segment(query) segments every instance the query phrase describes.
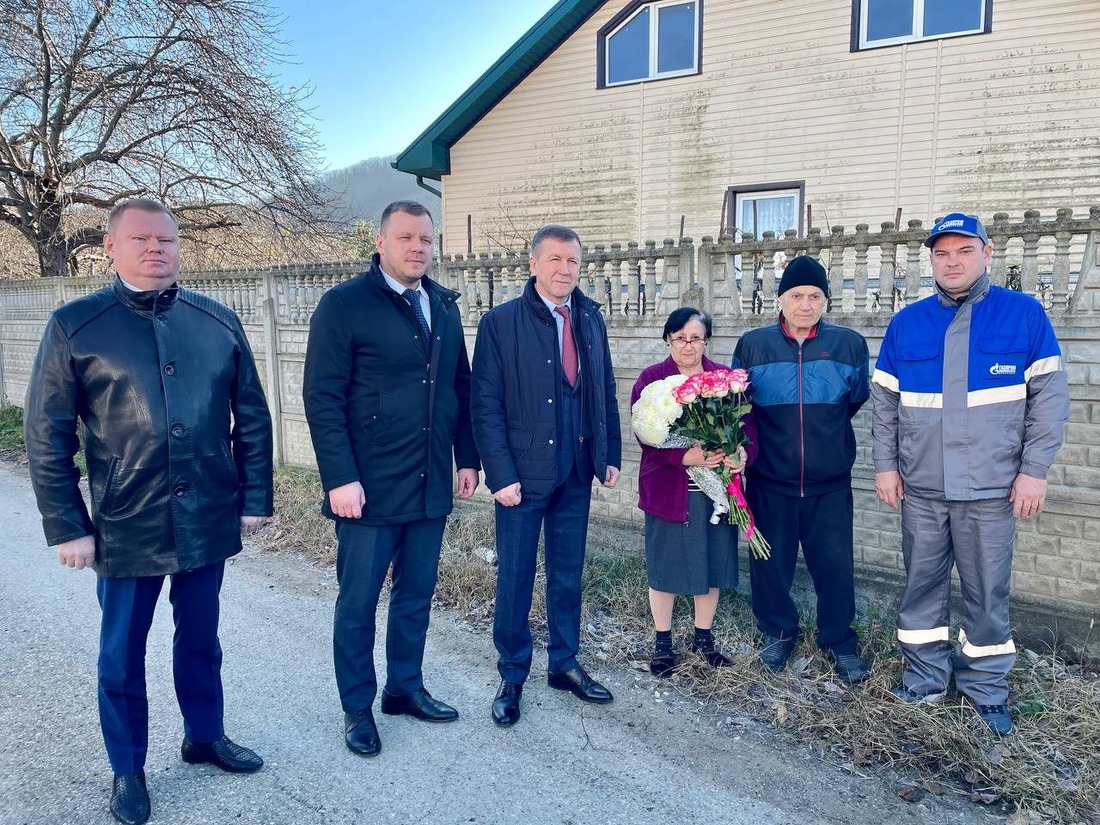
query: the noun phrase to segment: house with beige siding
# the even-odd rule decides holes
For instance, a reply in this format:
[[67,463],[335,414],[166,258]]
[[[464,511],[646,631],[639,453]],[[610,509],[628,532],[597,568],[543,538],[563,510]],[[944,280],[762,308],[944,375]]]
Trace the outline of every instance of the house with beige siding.
[[535,227],[549,220],[573,225],[589,243],[764,232],[890,221],[933,218],[953,209],[991,215],[1068,207],[1083,211],[1100,201],[1100,4],[1091,0],[794,0],[561,0],[397,159],[396,168],[442,183],[444,254],[519,249]]

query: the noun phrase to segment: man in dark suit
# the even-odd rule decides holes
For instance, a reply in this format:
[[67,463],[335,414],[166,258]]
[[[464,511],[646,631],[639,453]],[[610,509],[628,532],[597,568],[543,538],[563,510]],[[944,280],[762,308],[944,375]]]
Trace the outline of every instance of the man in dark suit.
[[564,226],[548,225],[539,230],[531,241],[530,278],[522,294],[485,314],[479,328],[473,363],[473,431],[485,466],[486,482],[495,499],[498,564],[494,632],[501,683],[491,709],[496,724],[510,727],[520,718],[520,698],[534,655],[529,620],[539,535],[545,524],[545,557],[549,635],[549,685],[592,703],[611,703],[613,695],[578,664],[581,583],[593,477],[611,489],[620,475],[621,437],[615,385],[605,324],[598,305],[577,288],[582,250],[578,233]]
[[457,465],[458,497],[469,498],[477,487],[479,463],[470,425],[470,370],[456,294],[424,276],[431,263],[434,232],[430,213],[415,201],[397,201],[384,209],[370,270],[333,288],[322,297],[311,320],[303,387],[305,409],[325,495],[321,511],[336,522],[338,593],[334,625],[334,658],[337,683],[345,716],[345,740],[350,751],[374,757],[382,748],[371,708],[378,690],[373,659],[376,609],[387,571],[393,566],[386,644],[387,670],[380,710],[387,715],[405,714],[431,723],[457,720],[456,709],[432,697],[423,684],[422,663],[444,527],[453,505],[453,468]]

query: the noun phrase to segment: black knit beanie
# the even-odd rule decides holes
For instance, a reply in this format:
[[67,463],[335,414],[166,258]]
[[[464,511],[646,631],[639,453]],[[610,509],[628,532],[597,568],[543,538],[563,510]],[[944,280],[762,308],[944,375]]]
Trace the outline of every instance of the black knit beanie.
[[799,255],[789,262],[783,272],[776,295],[781,295],[786,291],[797,286],[814,286],[821,289],[825,296],[829,296],[829,287],[826,270],[818,261],[807,255]]

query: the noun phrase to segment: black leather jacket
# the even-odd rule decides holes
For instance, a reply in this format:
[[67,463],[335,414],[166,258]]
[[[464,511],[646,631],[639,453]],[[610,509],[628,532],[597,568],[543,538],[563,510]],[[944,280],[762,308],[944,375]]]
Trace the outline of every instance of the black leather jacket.
[[[96,541],[95,571],[106,577],[162,575],[198,568],[224,559],[241,551],[239,516],[272,513],[272,429],[266,401],[243,329],[234,312],[206,296],[173,286],[161,292],[133,292],[117,278],[114,284],[58,308],[47,323],[34,365],[24,410],[26,444],[32,482],[50,546],[94,533]],[[91,518],[78,487],[79,472],[74,464],[78,418],[85,426],[85,447],[92,506]]]

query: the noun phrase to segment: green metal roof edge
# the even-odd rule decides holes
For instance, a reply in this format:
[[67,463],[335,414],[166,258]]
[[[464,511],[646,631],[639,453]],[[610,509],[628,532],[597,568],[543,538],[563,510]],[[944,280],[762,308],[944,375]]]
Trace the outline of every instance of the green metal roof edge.
[[499,59],[396,158],[392,165],[395,169],[426,178],[438,180],[450,171],[449,149],[456,142],[577,29],[603,4],[604,0],[560,0]]

